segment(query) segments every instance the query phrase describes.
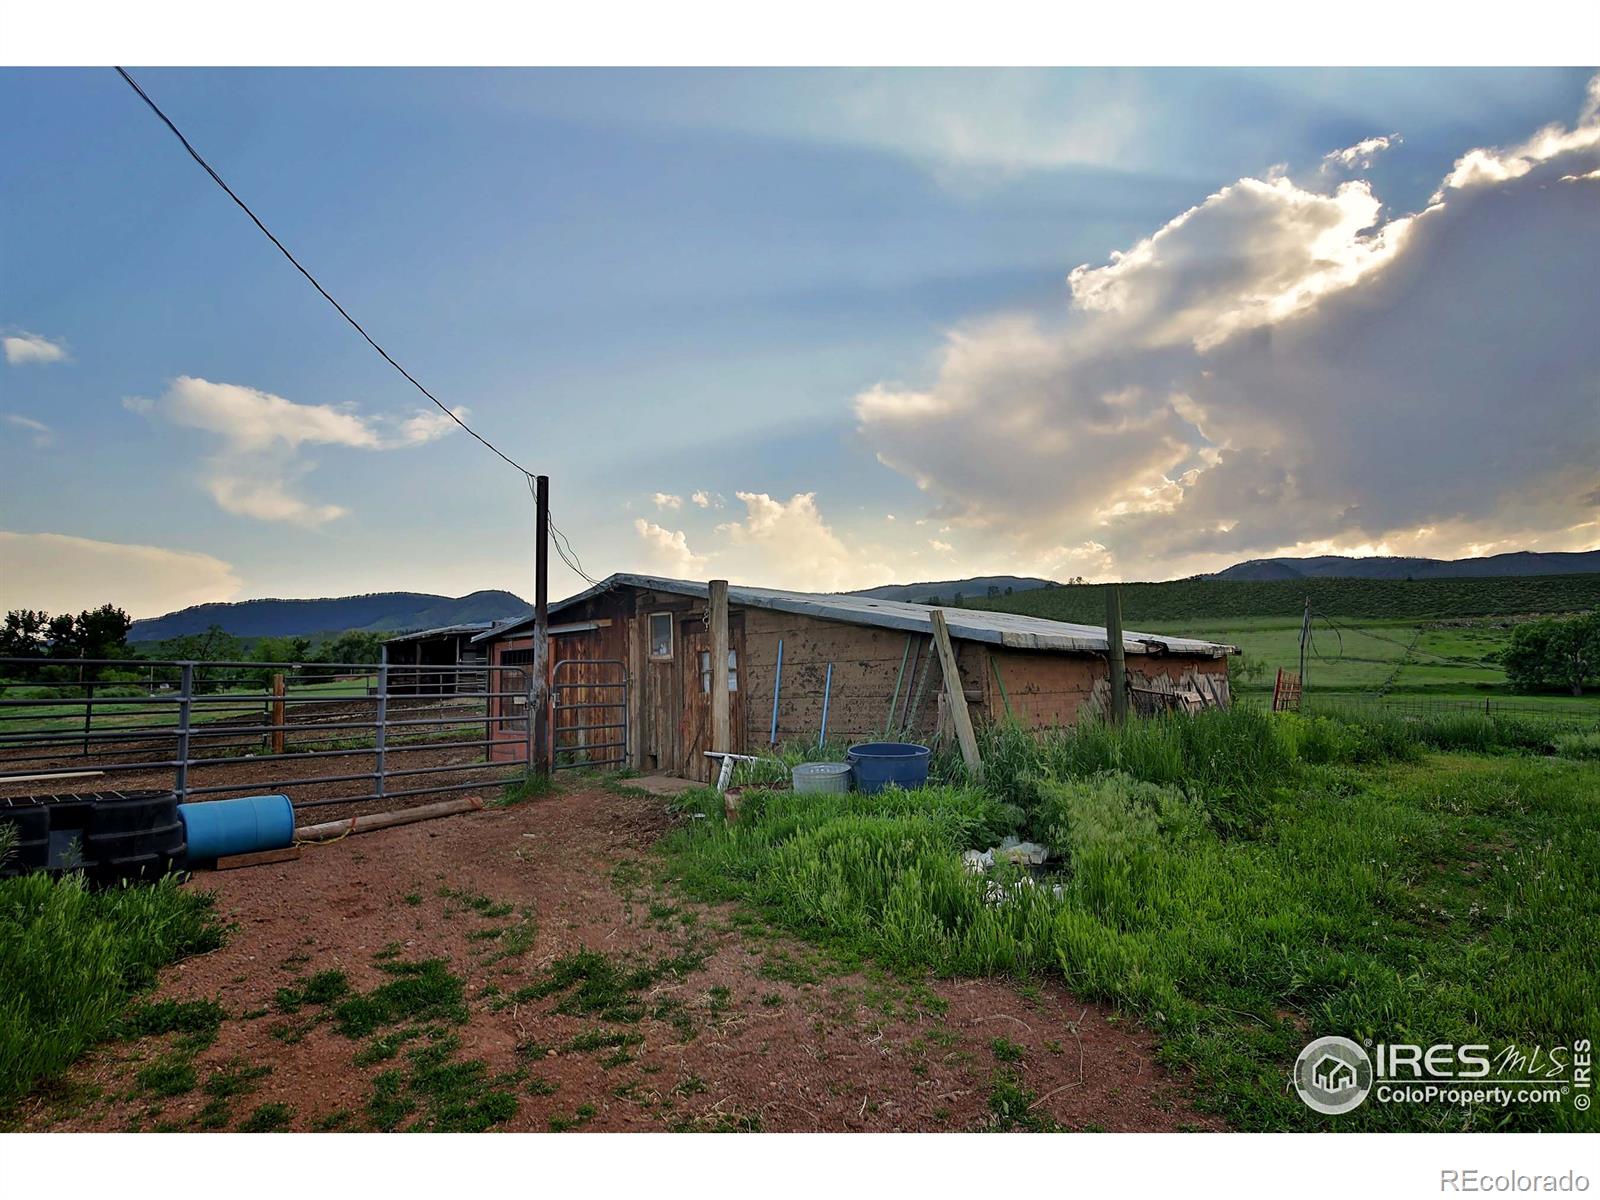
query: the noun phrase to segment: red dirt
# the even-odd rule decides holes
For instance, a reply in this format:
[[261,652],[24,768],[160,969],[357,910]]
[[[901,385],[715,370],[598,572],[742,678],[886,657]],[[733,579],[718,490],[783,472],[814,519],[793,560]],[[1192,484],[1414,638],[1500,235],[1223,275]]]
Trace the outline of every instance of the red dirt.
[[[252,1093],[231,1102],[234,1125],[260,1103],[287,1104],[293,1129],[309,1130],[343,1109],[352,1128],[366,1127],[374,1075],[406,1066],[408,1045],[392,1060],[361,1068],[352,1061],[364,1044],[344,1037],[311,1006],[297,1018],[269,1012],[276,990],[314,971],[342,968],[356,990],[369,991],[387,979],[374,957],[398,943],[404,959],[443,957],[467,980],[468,1015],[455,1059],[483,1059],[491,1076],[520,1066],[556,1090],[532,1095],[527,1078],[505,1085],[517,1092],[517,1112],[499,1128],[540,1131],[593,1105],[586,1129],[759,1128],[767,1130],[967,1130],[987,1128],[996,1069],[1012,1070],[1037,1098],[1032,1113],[1070,1129],[1155,1130],[1221,1127],[1192,1108],[1182,1082],[1154,1063],[1152,1037],[1132,1021],[1047,983],[1028,995],[999,980],[903,982],[870,967],[852,972],[726,907],[690,903],[649,881],[659,864],[648,849],[668,821],[662,801],[583,785],[522,805],[368,834],[304,851],[297,861],[197,876],[234,930],[222,948],[165,970],[157,995],[180,999],[217,998],[229,1014],[215,1044],[198,1055],[198,1074],[233,1058],[272,1068]],[[207,1097],[200,1088],[164,1101],[135,1096],[134,1073],[164,1049],[159,1039],[104,1045],[75,1067],[66,1086],[31,1103],[22,1120],[29,1129],[191,1128]],[[518,988],[540,980],[551,961],[581,948],[653,961],[696,939],[709,954],[703,968],[654,982],[645,1003],[681,1002],[678,1023],[650,1016],[631,1024],[554,1013],[561,995],[493,1008]],[[468,934],[519,920],[481,916],[440,889],[482,895],[533,913],[538,933],[527,953],[486,964],[497,942]],[[610,1052],[558,1048],[596,1027],[643,1036],[625,1062],[604,1063]],[[995,1056],[1000,1037],[1020,1048],[1020,1062],[1004,1069]],[[289,1043],[271,1031],[304,1027],[303,1038]]]

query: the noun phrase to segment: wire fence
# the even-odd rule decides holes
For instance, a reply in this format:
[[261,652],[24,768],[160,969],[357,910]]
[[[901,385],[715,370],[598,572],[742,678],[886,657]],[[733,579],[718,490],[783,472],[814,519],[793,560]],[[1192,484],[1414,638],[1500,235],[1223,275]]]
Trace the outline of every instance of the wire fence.
[[1449,716],[1478,715],[1490,718],[1543,722],[1575,728],[1600,728],[1600,703],[1546,704],[1524,701],[1508,701],[1487,697],[1482,700],[1450,700],[1419,697],[1324,695],[1307,692],[1302,706],[1307,712],[1330,714],[1347,713],[1358,716],[1369,715],[1426,719]]
[[[531,759],[530,672],[524,666],[154,662],[70,661],[86,681],[34,680],[0,688],[0,804],[8,797],[112,788],[173,790],[180,802],[283,791],[297,808],[393,801],[497,787],[524,774]],[[0,677],[38,671],[40,660],[0,659]],[[131,670],[144,677],[139,682],[95,680],[95,676]]]

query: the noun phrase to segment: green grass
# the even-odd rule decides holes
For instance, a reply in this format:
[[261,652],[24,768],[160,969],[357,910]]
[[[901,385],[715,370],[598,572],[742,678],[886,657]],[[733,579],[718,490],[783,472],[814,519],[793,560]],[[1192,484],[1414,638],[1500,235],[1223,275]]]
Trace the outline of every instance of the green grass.
[[392,961],[381,964],[381,968],[393,978],[369,992],[349,996],[338,1003],[333,1011],[336,1028],[348,1038],[366,1037],[381,1028],[410,1020],[447,1020],[463,1024],[468,1017],[464,1001],[465,984],[462,978],[451,973],[445,959],[429,959],[416,962]]
[[293,1117],[293,1110],[289,1105],[282,1103],[268,1103],[257,1106],[250,1115],[237,1126],[238,1132],[253,1133],[280,1132],[287,1130]]
[[[1571,613],[1592,609],[1600,598],[1600,574],[1421,580],[1380,580],[1340,578],[1269,581],[1228,581],[1198,578],[1157,583],[1121,583],[1124,619],[1135,629],[1140,623],[1214,621],[1223,618],[1299,618],[1307,595],[1316,610],[1336,617],[1394,621],[1506,615]],[[1081,623],[1104,624],[1105,589],[1097,584],[1028,590],[1006,597],[965,599],[966,607],[1015,612]]]
[[[104,1038],[118,1034],[131,997],[154,983],[158,967],[221,944],[222,933],[208,894],[180,887],[175,879],[128,887],[92,890],[77,876],[59,878],[33,874],[0,881],[0,973],[5,998],[0,1004],[0,1113],[38,1085],[58,1077],[81,1053]],[[194,1010],[162,1010],[163,1016],[153,1015],[153,1005],[131,1019],[149,1022],[151,1031],[166,1019],[177,1032],[195,1017]]]
[[[1495,755],[1432,752],[1431,745],[1478,744],[1482,728],[1271,716],[1239,710],[1135,723],[1121,731],[1089,725],[1036,740],[1011,729],[985,735],[986,787],[961,786],[948,756],[934,764],[945,785],[873,796],[747,791],[739,822],[725,823],[719,796],[694,793],[706,819],[676,829],[663,846],[684,888],[701,898],[745,900],[778,926],[893,966],[962,975],[1057,976],[1082,997],[1106,1000],[1140,1016],[1160,1037],[1162,1058],[1191,1072],[1198,1102],[1246,1129],[1595,1128],[1595,1119],[1568,1106],[1497,1111],[1406,1108],[1371,1103],[1341,1118],[1317,1117],[1285,1087],[1294,1057],[1310,1038],[1331,1033],[1393,1041],[1563,1045],[1600,1027],[1600,889],[1600,765],[1519,751],[1517,729],[1493,730]],[[1016,888],[1008,904],[986,903],[986,881],[967,874],[957,856],[1013,831],[1051,845],[1060,889]],[[996,1075],[996,1128],[1028,1127],[1015,1076]]]

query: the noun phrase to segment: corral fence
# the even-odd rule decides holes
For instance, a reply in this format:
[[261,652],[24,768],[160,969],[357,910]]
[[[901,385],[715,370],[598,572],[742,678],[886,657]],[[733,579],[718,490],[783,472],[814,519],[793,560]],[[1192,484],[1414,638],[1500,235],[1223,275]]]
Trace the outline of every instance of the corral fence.
[[[0,659],[0,678],[24,677],[0,686],[0,804],[9,796],[152,788],[171,789],[181,802],[272,792],[285,792],[297,809],[392,800],[401,808],[418,797],[496,788],[525,774],[533,750],[528,666],[206,662],[181,661]],[[68,681],[47,678],[51,673],[81,676]]]
[[1582,705],[1542,704],[1487,698],[1480,700],[1448,700],[1419,697],[1324,695],[1308,692],[1303,699],[1303,711],[1333,715],[1345,713],[1355,716],[1383,716],[1424,719],[1452,716],[1482,716],[1495,719],[1541,722],[1578,729],[1600,728],[1600,704]]

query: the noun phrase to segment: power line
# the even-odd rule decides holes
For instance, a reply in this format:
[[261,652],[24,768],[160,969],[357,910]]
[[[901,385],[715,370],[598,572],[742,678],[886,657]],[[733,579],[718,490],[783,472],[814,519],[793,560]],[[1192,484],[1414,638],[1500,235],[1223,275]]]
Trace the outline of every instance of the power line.
[[119,66],[114,69],[180,142],[188,153],[222,189],[308,282],[314,287],[384,360],[392,366],[420,392],[453,421],[486,448],[532,481],[532,473],[471,427],[436,397],[390,355],[296,258],[194,147],[172,121],[124,68]]

